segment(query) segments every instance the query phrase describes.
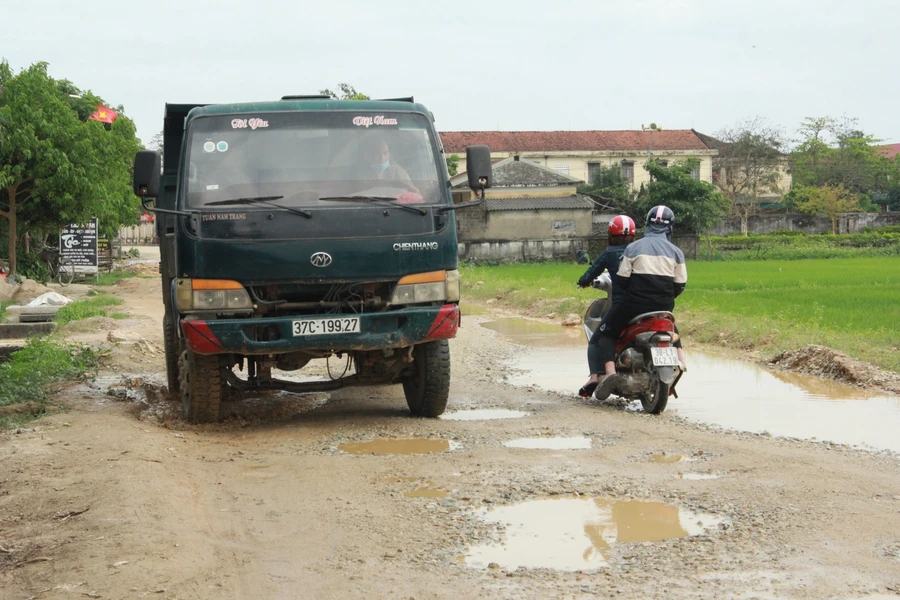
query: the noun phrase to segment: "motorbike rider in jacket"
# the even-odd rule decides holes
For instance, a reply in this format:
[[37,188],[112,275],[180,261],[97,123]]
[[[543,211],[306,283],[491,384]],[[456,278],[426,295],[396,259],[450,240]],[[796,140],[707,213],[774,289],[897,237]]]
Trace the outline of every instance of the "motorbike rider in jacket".
[[[626,215],[618,215],[611,220],[608,226],[608,235],[609,245],[579,279],[577,285],[582,288],[590,287],[592,282],[606,270],[610,275],[611,283],[611,301],[613,307],[621,302],[624,293],[617,274],[620,262],[627,246],[634,241],[636,230],[635,222]],[[587,356],[590,373],[590,377],[587,383],[579,389],[579,395],[583,397],[590,397],[599,383],[600,374],[604,368],[598,344],[599,338],[599,326],[592,336],[588,345]]]
[[[660,205],[652,208],[647,215],[646,229],[642,238],[628,245],[622,257],[617,274],[619,285],[623,288],[622,301],[613,305],[604,320],[598,327],[599,338],[597,344],[605,372],[602,382],[615,374],[615,345],[620,334],[628,325],[629,321],[640,314],[658,311],[673,311],[676,297],[684,291],[687,279],[687,272],[683,252],[670,241],[675,219],[674,213],[670,208]],[[680,340],[674,342],[683,370],[685,363],[683,351]]]

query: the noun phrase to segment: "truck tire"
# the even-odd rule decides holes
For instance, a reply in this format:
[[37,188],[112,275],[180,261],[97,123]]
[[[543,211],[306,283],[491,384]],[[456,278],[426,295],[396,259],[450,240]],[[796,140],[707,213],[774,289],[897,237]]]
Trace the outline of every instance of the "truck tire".
[[179,363],[179,345],[176,328],[171,319],[168,315],[163,318],[165,360],[169,393],[173,395],[179,394],[180,390]]
[[416,345],[413,350],[413,374],[403,381],[403,387],[408,406],[412,415],[422,417],[435,418],[441,415],[445,410],[448,402],[450,379],[450,356],[448,340],[444,339]]
[[218,421],[225,386],[222,374],[223,369],[220,357],[216,355],[209,356],[196,354],[186,349],[181,354],[179,367],[180,377],[180,393],[182,401],[182,415],[185,420],[194,423],[206,423]]

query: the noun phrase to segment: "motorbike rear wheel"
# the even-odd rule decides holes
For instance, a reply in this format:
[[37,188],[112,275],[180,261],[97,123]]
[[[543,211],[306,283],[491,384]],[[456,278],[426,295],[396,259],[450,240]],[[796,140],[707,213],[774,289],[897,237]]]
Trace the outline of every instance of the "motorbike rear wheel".
[[665,410],[670,392],[670,385],[661,381],[656,377],[650,390],[642,394],[641,399],[641,403],[644,411],[650,414],[660,414]]

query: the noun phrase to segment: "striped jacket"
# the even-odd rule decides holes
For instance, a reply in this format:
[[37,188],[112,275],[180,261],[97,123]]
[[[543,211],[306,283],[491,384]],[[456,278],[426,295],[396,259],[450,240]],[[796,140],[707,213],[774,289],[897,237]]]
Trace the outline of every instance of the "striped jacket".
[[619,266],[618,275],[625,292],[624,302],[650,307],[654,310],[671,310],[674,306],[674,299],[684,291],[687,279],[687,272],[683,252],[666,238],[665,234],[647,230],[642,238],[628,245]]

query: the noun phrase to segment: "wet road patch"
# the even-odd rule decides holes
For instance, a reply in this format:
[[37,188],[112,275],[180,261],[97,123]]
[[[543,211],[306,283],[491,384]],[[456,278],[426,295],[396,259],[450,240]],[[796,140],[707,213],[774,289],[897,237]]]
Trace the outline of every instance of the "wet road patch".
[[512,505],[477,511],[476,516],[483,521],[496,524],[502,539],[496,543],[470,547],[465,556],[465,565],[477,568],[501,567],[512,570],[519,568],[546,568],[563,571],[590,570],[608,565],[616,544],[653,542],[699,535],[716,528],[724,520],[713,515],[696,513],[665,503],[639,500],[620,500],[604,497],[593,498],[557,498],[534,500]]

